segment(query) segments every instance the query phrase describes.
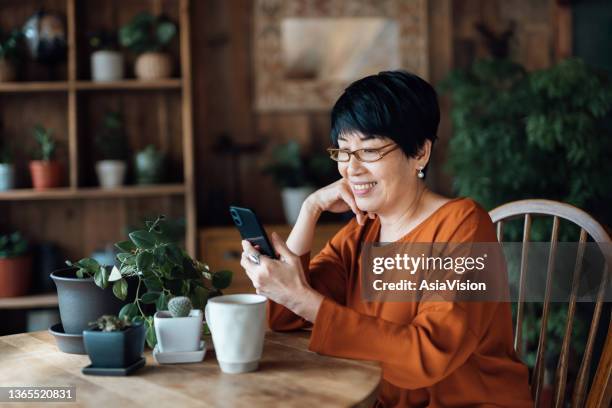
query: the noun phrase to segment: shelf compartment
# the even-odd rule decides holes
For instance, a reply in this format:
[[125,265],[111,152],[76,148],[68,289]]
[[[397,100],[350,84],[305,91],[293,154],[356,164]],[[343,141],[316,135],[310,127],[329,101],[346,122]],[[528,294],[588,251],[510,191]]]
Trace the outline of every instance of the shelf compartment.
[[47,293],[45,294],[40,294],[23,296],[6,298],[0,298],[0,310],[32,309],[43,308],[54,308],[58,306],[58,298],[56,293]]
[[2,192],[0,192],[0,201],[39,200],[85,199],[106,198],[118,198],[141,197],[163,195],[180,195],[184,194],[186,190],[184,184],[159,184],[161,185],[139,186],[125,186],[113,189],[91,188],[60,188],[41,191],[30,189],[18,189]]

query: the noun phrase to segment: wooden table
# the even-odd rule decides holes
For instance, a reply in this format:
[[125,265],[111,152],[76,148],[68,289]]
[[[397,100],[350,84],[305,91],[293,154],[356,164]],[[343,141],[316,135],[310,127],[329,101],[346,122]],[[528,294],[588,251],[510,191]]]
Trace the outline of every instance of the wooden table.
[[[380,378],[380,367],[374,363],[326,357],[307,351],[309,332],[283,333],[267,332],[260,368],[257,372],[234,375],[224,374],[220,371],[213,352],[208,352],[203,362],[192,364],[170,365],[157,365],[148,349],[145,353],[148,365],[128,377],[107,377],[83,375],[80,369],[90,363],[88,356],[62,353],[58,350],[52,336],[45,331],[0,337],[0,386],[76,386],[76,403],[52,403],[48,406],[80,407],[89,406],[112,408],[127,406],[140,406],[150,408],[177,407],[344,407],[353,406],[372,396]],[[26,402],[9,405],[22,407],[42,405]]]

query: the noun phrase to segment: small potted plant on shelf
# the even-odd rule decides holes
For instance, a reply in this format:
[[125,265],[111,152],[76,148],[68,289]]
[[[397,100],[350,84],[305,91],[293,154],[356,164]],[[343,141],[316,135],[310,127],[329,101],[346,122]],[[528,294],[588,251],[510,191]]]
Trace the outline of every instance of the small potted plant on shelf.
[[164,16],[154,16],[150,13],[146,12],[142,12],[137,15],[126,25],[121,28],[119,32],[119,36],[120,44],[138,54],[135,64],[135,74],[138,79],[149,80],[168,78],[172,76],[173,66],[172,56],[164,50],[177,33],[177,29],[176,25]]
[[170,299],[168,303],[168,311],[157,311],[154,316],[154,324],[157,341],[157,347],[160,353],[175,352],[191,352],[199,350],[203,324],[203,315],[202,310],[194,309],[189,298],[182,296],[178,296]]
[[127,167],[126,161],[127,153],[127,147],[123,127],[123,121],[119,112],[108,112],[105,117],[102,125],[96,137],[96,145],[98,157],[95,167],[100,186],[103,188],[115,188],[123,185]]
[[[155,221],[145,221],[145,229],[129,232],[129,240],[119,242],[114,245],[121,251],[116,255],[119,265],[110,269],[101,269],[96,261],[88,258],[80,260],[75,266],[95,273],[94,280],[97,285],[112,285],[115,296],[122,300],[127,298],[128,280],[132,280],[136,288],[133,300],[123,306],[118,314],[120,318],[127,317],[131,319],[138,317],[144,320],[147,344],[152,348],[157,344],[154,326],[154,312],[168,309],[168,301],[175,296],[187,296],[195,309],[203,310],[208,298],[221,294],[221,290],[229,286],[232,278],[232,272],[228,271],[211,272],[208,265],[193,259],[182,249],[172,233],[171,227],[164,216],[159,216]],[[73,304],[90,302],[84,297]],[[60,314],[62,314],[62,300],[60,295]],[[153,312],[146,306],[154,306]]]
[[0,297],[9,297],[22,296],[27,294],[30,288],[31,278],[31,258],[28,254],[28,242],[19,231],[14,233],[0,236]]
[[149,145],[135,155],[136,179],[138,184],[155,184],[164,181],[164,169],[165,155],[153,145]]
[[23,33],[19,30],[14,30],[9,33],[4,33],[0,28],[0,82],[9,82],[15,80],[17,71],[15,66],[21,56],[21,41],[23,37]]
[[62,185],[62,168],[61,163],[55,160],[55,154],[57,146],[57,142],[52,138],[52,129],[47,129],[39,124],[34,127],[34,135],[35,139],[38,144],[39,150],[35,156],[37,159],[31,161],[29,165],[34,189],[41,190],[58,187]]
[[91,55],[91,73],[93,81],[114,81],[124,79],[124,62],[123,55],[118,50],[117,34],[104,30],[100,30],[89,34],[89,45],[93,51]]
[[0,145],[0,191],[6,191],[14,188],[15,183],[14,180],[14,174],[15,176],[14,168],[13,159],[11,150],[8,145]]
[[284,212],[288,223],[295,224],[303,202],[317,187],[325,185],[333,181],[332,176],[334,172],[334,163],[324,154],[309,155],[303,154],[298,143],[293,140],[285,144],[275,147],[272,153],[272,161],[264,167],[264,174],[271,174],[277,184],[281,189]]
[[[104,374],[105,369],[121,369],[126,374],[144,365],[144,359],[142,355],[144,351],[145,337],[144,321],[136,319],[133,321],[128,318],[120,318],[115,315],[104,315],[90,323],[90,328],[83,331],[83,340],[86,351],[91,361],[91,365],[84,370],[85,373]],[[112,370],[107,370],[110,374]]]

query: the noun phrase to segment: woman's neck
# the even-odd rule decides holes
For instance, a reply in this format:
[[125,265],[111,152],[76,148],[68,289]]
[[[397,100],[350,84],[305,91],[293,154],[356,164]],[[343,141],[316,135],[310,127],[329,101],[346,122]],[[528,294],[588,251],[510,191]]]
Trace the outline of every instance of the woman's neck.
[[425,203],[430,195],[432,194],[423,183],[418,183],[416,194],[412,194],[401,197],[395,202],[395,206],[383,212],[377,213],[380,220],[381,227],[379,240],[382,242],[393,242],[405,235],[416,226],[417,226],[425,212]]

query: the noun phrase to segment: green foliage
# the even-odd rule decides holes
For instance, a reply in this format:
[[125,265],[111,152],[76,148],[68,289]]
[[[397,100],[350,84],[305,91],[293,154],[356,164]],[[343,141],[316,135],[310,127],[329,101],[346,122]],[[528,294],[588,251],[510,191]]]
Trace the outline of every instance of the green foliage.
[[177,296],[169,300],[168,305],[168,310],[173,317],[184,317],[188,316],[193,306],[189,298],[182,296]]
[[[612,191],[609,187],[608,177],[612,172],[612,142],[610,129],[605,127],[604,119],[612,107],[612,89],[604,76],[577,59],[567,59],[549,69],[528,73],[521,66],[506,60],[479,60],[470,69],[454,71],[442,84],[442,90],[452,91],[454,135],[450,142],[448,168],[454,176],[454,185],[459,195],[472,197],[488,209],[509,201],[528,198],[545,198],[570,203],[605,219],[610,216],[603,205],[612,199]],[[544,225],[534,225],[535,240],[546,238]],[[509,230],[511,239],[516,239],[521,235],[517,227]]]
[[9,164],[13,162],[13,153],[11,147],[6,144],[0,144],[0,164]]
[[[610,128],[604,122],[612,107],[612,89],[604,75],[589,67],[578,59],[568,59],[548,69],[528,73],[522,66],[506,60],[485,59],[475,62],[468,70],[455,70],[442,84],[442,91],[452,91],[452,116],[454,131],[449,148],[448,168],[454,176],[454,187],[459,195],[473,198],[489,210],[506,202],[529,198],[545,198],[573,204],[608,222],[610,214],[606,207],[612,198],[608,180],[612,170],[612,141]],[[542,303],[527,303],[523,326],[526,363],[533,366],[541,322]],[[558,356],[566,322],[567,306],[552,303],[547,330],[548,344],[546,358],[550,361]],[[535,219],[531,231],[531,241],[548,241],[551,229],[549,220]],[[575,351],[581,354],[587,329],[582,319],[577,318],[573,328],[572,343]],[[505,224],[505,240],[515,241],[521,239],[522,223],[518,220]],[[559,240],[564,241],[577,240],[577,231],[562,223]]]
[[270,174],[281,188],[290,188],[306,186],[318,187],[328,184],[333,180],[335,165],[325,154],[306,155],[301,152],[300,145],[294,141],[289,142],[275,147],[272,153],[272,161],[263,168],[264,174]]
[[35,155],[36,159],[45,161],[49,161],[53,159],[56,153],[57,142],[52,138],[53,130],[44,128],[42,125],[38,124],[34,127],[33,131],[35,139],[38,144],[39,150]]
[[231,272],[223,271],[217,273],[211,272],[207,264],[192,259],[179,245],[177,237],[166,234],[166,218],[162,214],[153,221],[146,221],[144,229],[129,232],[129,240],[116,243],[115,247],[121,251],[116,255],[120,265],[109,274],[99,276],[99,279],[95,279],[95,274],[107,269],[99,265],[95,260],[87,258],[73,264],[67,261],[68,264],[79,268],[76,276],[94,276],[95,283],[113,284],[113,292],[118,299],[126,300],[128,279],[134,279],[138,282],[134,300],[123,307],[119,314],[120,318],[140,319],[145,324],[147,342],[151,348],[156,345],[152,313],[146,312],[142,305],[155,305],[156,310],[167,310],[169,301],[173,298],[181,296],[187,297],[195,309],[203,309],[208,299],[220,293],[231,281]]
[[94,322],[90,322],[89,326],[103,332],[112,332],[121,331],[127,328],[132,326],[132,322],[126,317],[118,317],[114,315],[103,315]]
[[90,46],[93,51],[99,51],[103,50],[112,51],[116,50],[118,48],[117,41],[117,33],[105,30],[98,30],[88,34],[88,41]]
[[119,33],[119,41],[121,45],[128,48],[137,53],[152,52],[161,51],[173,39],[177,32],[177,28],[175,24],[163,16],[154,16],[147,12],[142,12],[137,15],[126,25],[120,28]]
[[0,28],[0,60],[4,59],[9,60],[18,60],[21,56],[21,48],[23,37],[24,37],[22,31],[18,30],[14,30],[5,34]]
[[113,111],[111,112],[107,112],[104,118],[103,123],[96,135],[96,144],[99,160],[126,160],[128,151],[124,130],[123,118],[119,112]]
[[20,232],[16,232],[6,235],[0,235],[0,258],[7,258],[18,257],[23,255],[27,252],[28,248],[28,241],[24,238]]

